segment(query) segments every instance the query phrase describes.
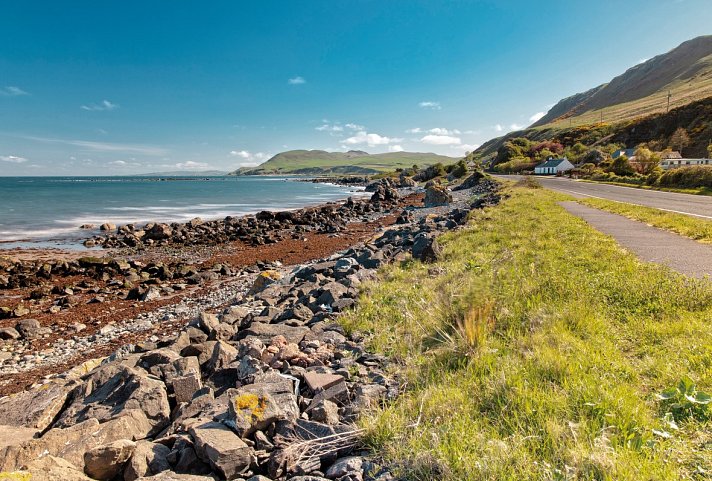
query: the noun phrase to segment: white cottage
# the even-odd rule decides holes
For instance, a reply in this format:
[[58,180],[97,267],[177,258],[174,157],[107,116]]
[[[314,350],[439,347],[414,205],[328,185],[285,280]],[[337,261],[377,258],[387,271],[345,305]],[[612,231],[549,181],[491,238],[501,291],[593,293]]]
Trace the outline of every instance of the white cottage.
[[567,158],[563,157],[558,159],[550,158],[543,162],[539,164],[535,167],[534,171],[536,175],[553,175],[573,169],[574,165],[569,162]]

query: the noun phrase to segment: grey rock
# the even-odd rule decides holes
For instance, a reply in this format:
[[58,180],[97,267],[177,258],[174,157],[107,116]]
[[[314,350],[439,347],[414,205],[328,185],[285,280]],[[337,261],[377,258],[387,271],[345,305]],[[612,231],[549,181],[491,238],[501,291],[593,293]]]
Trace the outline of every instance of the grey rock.
[[198,422],[189,428],[189,432],[194,440],[196,453],[203,460],[207,462],[224,477],[229,480],[235,479],[249,468],[254,456],[253,450],[231,430],[223,424],[211,421]]
[[249,336],[254,336],[267,345],[273,337],[280,335],[284,336],[288,342],[297,344],[303,340],[305,336],[310,330],[306,327],[294,327],[281,324],[270,324],[254,323],[247,329],[241,330],[236,336],[239,341]]
[[170,449],[162,444],[145,441],[139,441],[136,445],[134,452],[124,470],[124,481],[134,481],[137,479],[148,476],[152,476],[171,469],[171,467],[167,460]]
[[326,471],[325,476],[330,479],[338,479],[344,476],[350,475],[355,473],[362,474],[362,469],[364,462],[363,458],[358,456],[351,456],[339,459]]
[[131,457],[136,447],[136,443],[129,440],[118,440],[106,445],[99,446],[87,451],[84,455],[85,472],[93,478],[102,481],[108,481],[112,479],[122,472],[124,466]]
[[66,427],[93,418],[103,422],[122,416],[128,410],[142,410],[156,431],[160,430],[169,421],[170,411],[165,385],[161,381],[151,378],[138,369],[114,364],[108,364],[99,368],[88,378],[86,384],[76,387],[72,394],[72,401],[61,415],[56,425],[60,427]]

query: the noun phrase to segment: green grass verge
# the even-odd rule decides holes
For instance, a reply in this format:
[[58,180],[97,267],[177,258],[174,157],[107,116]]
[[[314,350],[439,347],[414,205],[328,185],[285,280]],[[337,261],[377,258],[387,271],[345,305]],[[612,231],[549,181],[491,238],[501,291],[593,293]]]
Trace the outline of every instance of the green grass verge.
[[680,193],[698,195],[712,196],[712,190],[706,187],[690,188],[679,188],[655,186],[623,182],[584,179],[580,179],[580,181],[594,183],[600,183],[620,186],[636,188],[647,190],[654,190],[666,192]]
[[443,236],[444,258],[433,266],[410,261],[383,269],[380,280],[365,287],[357,309],[342,318],[347,330],[367,333],[371,348],[395,358],[406,389],[396,401],[361,418],[373,451],[402,470],[406,479],[473,480],[621,480],[704,479],[712,470],[712,423],[706,410],[686,415],[675,414],[677,427],[656,395],[688,375],[702,390],[712,389],[712,285],[672,273],[664,267],[641,263],[612,240],[563,210],[556,201],[568,198],[545,189],[508,188],[509,197],[499,206],[476,213],[467,229]]
[[634,220],[641,221],[653,226],[674,232],[705,243],[712,243],[712,221],[686,215],[663,211],[659,209],[603,199],[590,198],[576,200],[581,204],[619,214]]

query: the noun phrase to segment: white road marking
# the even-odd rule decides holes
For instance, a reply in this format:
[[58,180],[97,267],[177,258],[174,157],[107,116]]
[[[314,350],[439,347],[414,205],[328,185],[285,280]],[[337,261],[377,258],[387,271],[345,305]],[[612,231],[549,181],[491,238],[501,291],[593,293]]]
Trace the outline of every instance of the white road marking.
[[615,200],[607,198],[584,193],[561,188],[557,189],[559,190],[579,195],[615,202],[629,204],[638,206],[651,208],[663,211],[697,217],[708,219],[712,219],[712,216],[708,216],[704,215],[681,211],[675,210],[656,207],[652,207],[647,205]]

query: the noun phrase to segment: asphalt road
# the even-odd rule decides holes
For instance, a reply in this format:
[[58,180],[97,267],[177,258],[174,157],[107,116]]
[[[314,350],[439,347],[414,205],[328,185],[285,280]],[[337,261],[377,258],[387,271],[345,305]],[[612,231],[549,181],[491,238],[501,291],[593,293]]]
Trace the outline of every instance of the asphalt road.
[[[564,178],[537,176],[537,180],[546,188],[570,194],[575,197],[588,197],[601,198],[656,208],[662,210],[708,219],[712,219],[712,196],[706,196],[649,190],[598,183],[578,181]],[[498,176],[506,179],[517,180],[523,176]]]
[[560,202],[568,212],[581,218],[597,230],[615,238],[618,243],[635,254],[642,260],[666,265],[676,271],[689,276],[700,278],[707,276],[712,276],[712,246],[704,244],[682,236],[655,228],[619,215],[592,208],[573,202]]

